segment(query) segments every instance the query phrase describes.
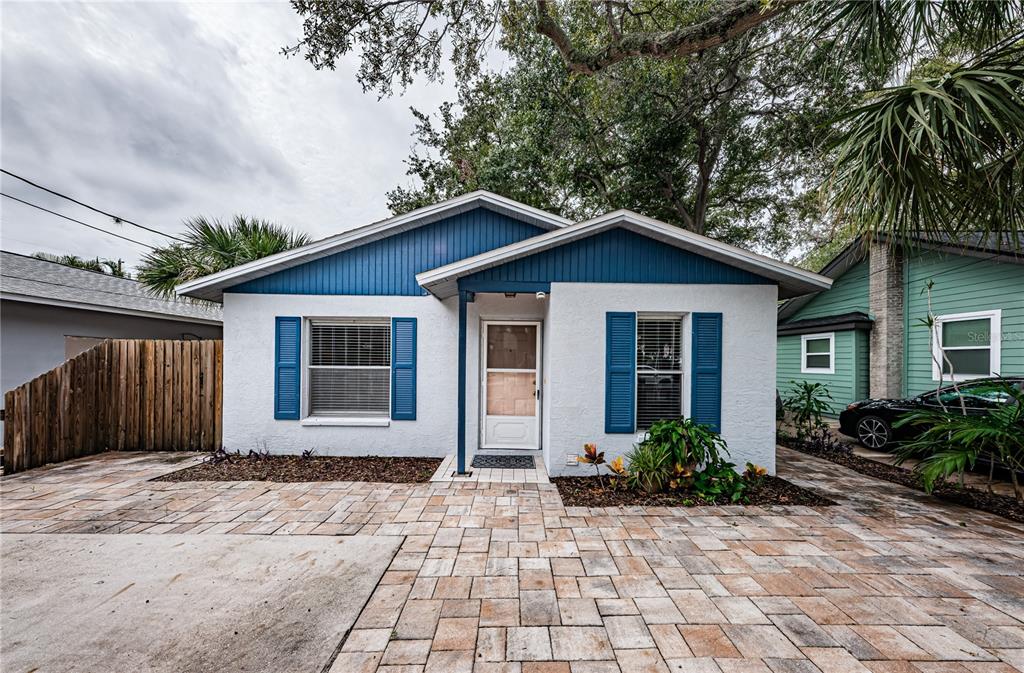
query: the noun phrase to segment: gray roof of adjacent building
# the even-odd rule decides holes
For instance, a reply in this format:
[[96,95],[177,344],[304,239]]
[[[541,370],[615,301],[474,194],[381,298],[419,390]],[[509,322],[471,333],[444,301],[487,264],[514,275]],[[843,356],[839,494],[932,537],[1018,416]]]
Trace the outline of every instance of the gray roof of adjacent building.
[[218,303],[160,296],[136,281],[78,268],[6,251],[0,251],[0,299],[114,313],[209,324],[222,324],[222,310]]

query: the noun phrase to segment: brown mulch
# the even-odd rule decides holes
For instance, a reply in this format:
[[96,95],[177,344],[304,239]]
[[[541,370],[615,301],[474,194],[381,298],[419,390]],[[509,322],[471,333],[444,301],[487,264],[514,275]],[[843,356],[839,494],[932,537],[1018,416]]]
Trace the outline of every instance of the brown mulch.
[[230,455],[216,462],[208,458],[201,464],[157,477],[152,481],[250,481],[295,482],[350,481],[388,483],[424,483],[428,481],[442,462],[439,458],[362,456],[358,457],[247,456]]
[[836,505],[833,501],[812,491],[795,485],[779,477],[767,476],[756,486],[749,488],[745,491],[746,501],[734,504],[724,497],[718,500],[704,500],[685,493],[661,493],[651,494],[638,489],[626,490],[610,488],[606,479],[603,486],[597,477],[552,477],[550,481],[556,485],[565,506],[599,507],[640,506],[684,507],[689,506],[748,505],[788,505],[827,506]]
[[[833,462],[865,475],[921,491],[925,490],[920,476],[911,470],[862,457],[846,451],[815,451],[796,441],[783,442],[789,448]],[[941,500],[1001,516],[1014,521],[1024,522],[1024,506],[1012,497],[993,493],[968,486],[961,488],[955,483],[946,482],[935,487],[931,494]]]

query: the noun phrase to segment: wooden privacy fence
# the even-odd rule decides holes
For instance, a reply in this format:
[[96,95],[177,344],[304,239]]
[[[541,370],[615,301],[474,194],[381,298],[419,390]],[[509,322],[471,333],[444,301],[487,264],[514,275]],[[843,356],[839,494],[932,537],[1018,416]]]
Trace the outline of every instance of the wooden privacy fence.
[[223,346],[220,340],[150,340],[120,339],[105,341],[31,381],[4,394],[4,473],[12,473],[50,463],[112,450],[214,450],[222,446],[222,380]]

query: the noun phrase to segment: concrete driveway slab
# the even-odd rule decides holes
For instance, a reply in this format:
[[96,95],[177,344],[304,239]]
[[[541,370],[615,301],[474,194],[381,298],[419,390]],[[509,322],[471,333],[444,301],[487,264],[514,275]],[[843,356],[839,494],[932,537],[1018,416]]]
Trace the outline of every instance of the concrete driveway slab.
[[314,536],[176,535],[31,535],[7,534],[0,536],[3,612],[0,651],[4,672],[21,673],[32,671],[142,671],[186,673],[220,671],[317,673],[326,667],[401,544],[402,537],[379,536],[323,537]]

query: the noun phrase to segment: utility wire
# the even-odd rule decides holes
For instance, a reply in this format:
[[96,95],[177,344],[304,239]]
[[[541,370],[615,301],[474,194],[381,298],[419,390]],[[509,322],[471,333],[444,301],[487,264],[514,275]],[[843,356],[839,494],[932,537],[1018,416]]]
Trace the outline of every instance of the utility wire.
[[8,175],[34,187],[69,201],[110,218],[116,223],[123,223],[182,242],[187,242],[186,240],[174,235],[163,232],[137,223],[127,219],[96,208],[66,195],[36,183],[26,178],[13,173],[5,169],[0,169],[2,173]]
[[109,235],[147,248],[155,251],[155,247],[146,243],[112,232],[103,229],[40,206],[5,193],[0,192],[3,197],[8,198],[23,204],[42,211]]

